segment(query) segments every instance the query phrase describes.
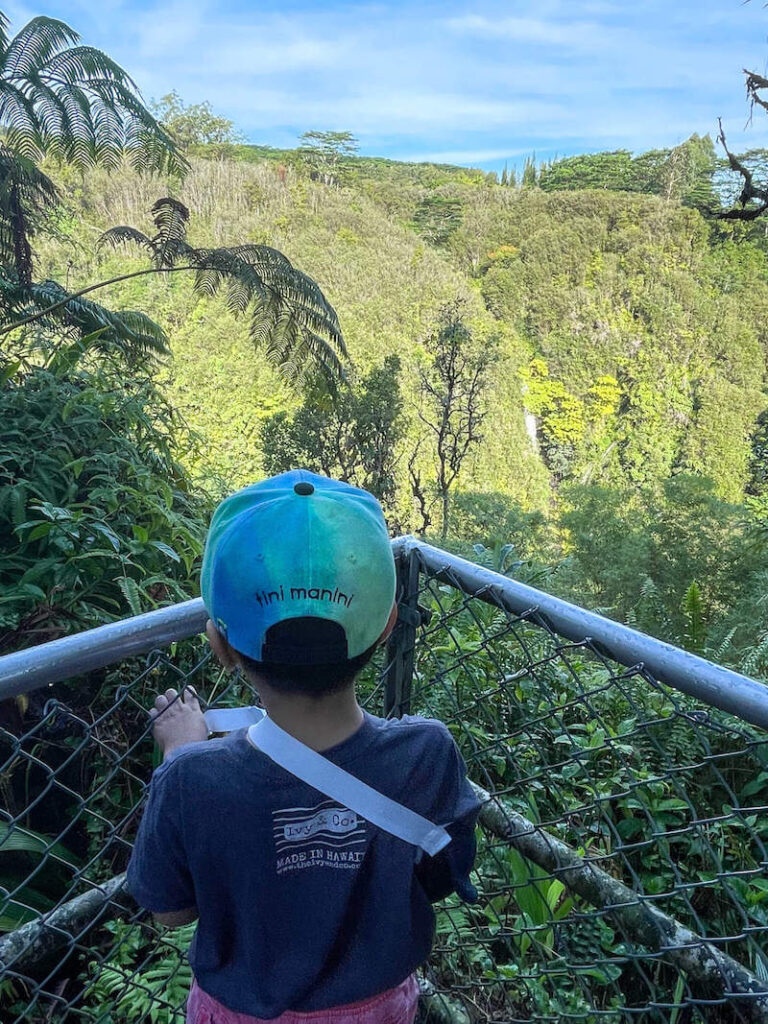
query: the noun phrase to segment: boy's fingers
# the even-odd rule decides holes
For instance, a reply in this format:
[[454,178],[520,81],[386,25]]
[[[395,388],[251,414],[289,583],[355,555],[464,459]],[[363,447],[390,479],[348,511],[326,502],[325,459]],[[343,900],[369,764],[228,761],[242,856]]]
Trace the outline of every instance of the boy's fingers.
[[155,713],[158,714],[166,709],[173,697],[170,698],[166,695],[171,692],[175,697],[175,691],[167,691],[166,694],[158,694],[155,699],[154,703]]
[[193,686],[186,686],[183,692],[183,700],[185,704],[194,708],[199,708],[199,703],[196,691]]
[[164,696],[168,702],[170,702],[178,697],[178,693],[176,689],[172,688],[168,688],[165,692]]

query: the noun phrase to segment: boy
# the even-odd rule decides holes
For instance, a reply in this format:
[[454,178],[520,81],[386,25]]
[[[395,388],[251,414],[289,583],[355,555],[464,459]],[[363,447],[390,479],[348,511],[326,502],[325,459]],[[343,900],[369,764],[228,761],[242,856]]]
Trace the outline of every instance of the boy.
[[333,798],[296,776],[266,755],[246,728],[211,742],[195,693],[168,691],[155,700],[154,735],[165,757],[155,774],[128,872],[128,890],[162,924],[177,926],[199,919],[190,954],[195,980],[188,1005],[187,1024],[253,1024],[278,1018],[281,1024],[412,1024],[419,995],[414,970],[428,958],[435,929],[431,903],[456,890],[466,900],[477,898],[468,878],[475,856],[474,827],[479,805],[465,776],[465,766],[447,729],[440,722],[414,717],[388,721],[363,712],[355,697],[354,679],[396,624],[395,565],[379,502],[363,490],[304,471],[293,471],[248,487],[223,502],[214,514],[203,560],[201,593],[210,616],[206,634],[225,668],[240,667],[258,690],[271,728],[327,768],[329,762],[425,821],[447,844],[433,856]]

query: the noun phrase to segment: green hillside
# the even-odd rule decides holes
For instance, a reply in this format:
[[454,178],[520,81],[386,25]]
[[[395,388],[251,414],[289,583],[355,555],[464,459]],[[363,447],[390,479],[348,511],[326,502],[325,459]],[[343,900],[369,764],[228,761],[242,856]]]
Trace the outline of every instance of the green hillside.
[[[398,355],[401,410],[392,459],[391,519],[399,530],[423,530],[422,507],[429,505],[430,530],[443,533],[434,433],[425,414],[422,380],[430,365],[430,347],[447,307],[458,301],[472,352],[495,352],[481,397],[482,425],[451,486],[449,535],[441,540],[471,554],[473,542],[487,546],[492,561],[510,540],[531,575],[570,596],[699,650],[726,643],[722,658],[741,663],[750,651],[758,672],[765,628],[756,595],[762,592],[765,467],[763,462],[768,290],[764,238],[758,229],[725,223],[692,208],[685,194],[638,192],[607,176],[604,188],[575,188],[573,173],[558,166],[524,188],[497,184],[494,176],[462,169],[356,158],[345,160],[332,183],[324,183],[295,152],[246,148],[219,159],[196,158],[183,182],[125,172],[56,173],[64,191],[54,230],[40,237],[41,272],[75,288],[147,266],[138,251],[100,252],[94,243],[103,228],[122,223],[151,232],[150,209],[156,198],[171,191],[191,209],[189,237],[199,247],[255,242],[273,245],[318,282],[338,314],[350,356],[348,372],[355,388],[390,355]],[[136,277],[99,293],[112,308],[136,308],[155,318],[168,333],[172,352],[154,378],[199,441],[184,448],[186,470],[214,498],[292,460],[325,466],[310,437],[298,448],[292,418],[304,402],[300,430],[327,439],[340,424],[328,421],[332,405],[279,374],[249,339],[247,323],[228,311],[224,298],[205,299],[193,294],[190,274]],[[574,169],[593,183],[605,160],[584,158]],[[687,601],[701,602],[701,627],[692,641]]]
[[[60,645],[39,652],[48,676],[10,668],[0,727],[4,741],[0,897],[1,1019],[179,1022],[193,970],[179,947],[118,897],[150,770],[150,730],[161,748],[205,734],[144,716],[181,689],[186,716],[192,682],[209,708],[261,701],[281,726],[322,752],[360,724],[349,673],[367,657],[320,667],[270,665],[280,648],[264,644],[261,664],[229,648],[218,609],[207,602],[220,642],[190,636],[163,647],[163,613],[149,626],[142,613],[198,595],[205,538],[218,500],[250,481],[300,465],[369,489],[381,502],[392,534],[410,533],[533,586],[524,609],[473,573],[407,559],[408,586],[389,615],[387,647],[362,674],[360,693],[391,715],[408,709],[444,720],[472,774],[488,790],[477,832],[477,901],[437,906],[436,953],[424,977],[439,996],[426,1010],[430,1020],[669,1020],[738,1019],[768,970],[760,940],[768,924],[765,866],[768,759],[751,682],[736,688],[751,705],[743,722],[693,696],[683,667],[619,663],[607,629],[602,644],[540,611],[544,590],[768,682],[768,186],[768,152],[756,150],[722,161],[711,139],[695,135],[672,149],[586,154],[501,172],[359,157],[351,132],[305,132],[296,151],[242,145],[229,119],[171,93],[147,110],[126,72],[61,22],[37,17],[12,38],[7,16],[0,15],[0,656],[116,621],[136,620],[73,649],[115,647],[112,665],[84,657],[68,669]],[[413,878],[418,900],[435,900],[459,862]],[[173,871],[190,881],[183,832],[168,830]],[[767,109],[768,78],[747,73],[750,100]],[[142,629],[159,649],[128,658]],[[169,927],[198,913],[156,913]],[[458,775],[447,772],[442,790],[456,790]],[[454,834],[468,822],[457,806]]]
[[[749,241],[736,242],[692,209],[654,197],[607,191],[546,192],[503,188],[483,181],[426,187],[403,183],[403,211],[389,210],[387,196],[369,189],[370,177],[343,188],[322,185],[274,159],[257,163],[198,160],[178,193],[191,209],[191,236],[197,244],[217,245],[253,241],[272,244],[318,281],[337,310],[354,365],[365,371],[392,352],[402,357],[407,413],[414,420],[416,369],[440,305],[462,296],[477,337],[499,336],[501,359],[495,369],[482,445],[461,479],[461,487],[500,491],[526,507],[545,507],[553,489],[570,480],[636,485],[660,481],[682,470],[710,476],[723,499],[740,501],[749,482],[751,438],[764,405],[766,274],[764,254]],[[193,299],[188,280],[138,279],[105,294],[108,304],[140,308],[158,319],[170,335],[174,357],[167,368],[169,396],[205,441],[201,471],[222,476],[227,487],[244,482],[260,472],[259,422],[269,413],[291,407],[296,398],[248,343],[246,331],[220,304]],[[97,264],[91,242],[101,229],[119,222],[147,228],[149,208],[164,188],[157,180],[92,174],[68,187],[62,236],[45,244],[46,273],[75,285],[142,265],[139,255],[114,254]],[[440,247],[425,239],[411,219],[419,201],[447,193],[460,207],[460,221]],[[536,418],[537,441],[526,435],[524,412]],[[422,166],[404,165],[403,175]]]

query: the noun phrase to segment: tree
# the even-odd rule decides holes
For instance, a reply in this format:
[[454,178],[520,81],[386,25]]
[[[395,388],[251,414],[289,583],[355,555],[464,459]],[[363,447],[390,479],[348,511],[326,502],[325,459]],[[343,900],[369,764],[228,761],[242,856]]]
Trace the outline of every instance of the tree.
[[[422,404],[418,417],[434,436],[437,498],[442,507],[442,537],[446,537],[449,524],[449,494],[469,453],[482,439],[480,428],[485,417],[484,401],[490,369],[496,358],[495,345],[486,341],[484,345],[478,346],[465,322],[462,300],[457,300],[439,310],[438,329],[427,338],[425,346],[429,361],[419,375]],[[414,497],[419,497],[414,488]]]
[[549,469],[557,480],[567,476],[574,458],[575,448],[583,436],[586,423],[585,403],[570,392],[560,380],[551,377],[544,359],[535,358],[523,372],[523,389],[527,410],[535,416],[539,425],[539,441],[542,454]]
[[[729,149],[721,120],[718,119],[719,130],[718,139],[724,150],[729,168],[740,178],[742,187],[739,195],[727,209],[714,211],[719,218],[728,220],[751,221],[758,218],[768,210],[768,178],[763,174],[756,174],[749,160],[732,153]],[[750,121],[756,106],[768,112],[768,99],[765,94],[768,89],[768,78],[756,72],[744,68],[747,97],[750,105]]]
[[537,187],[538,183],[538,174],[535,157],[535,153],[531,157],[526,159],[523,170],[521,185],[522,189],[528,189]]
[[460,199],[434,195],[420,200],[416,208],[414,216],[414,224],[418,232],[432,244],[441,245],[445,243],[453,232],[462,224],[463,206]]
[[768,210],[768,181],[755,172],[749,160],[738,156],[729,150],[722,122],[719,122],[719,131],[718,140],[724,149],[730,169],[741,178],[741,189],[730,208],[715,213],[720,218],[726,220],[753,221],[757,219]]
[[339,185],[341,180],[340,172],[343,159],[354,155],[359,148],[357,138],[348,131],[314,131],[304,132],[300,137],[299,155],[309,165],[313,177],[328,185]]
[[716,156],[714,146],[710,137],[694,134],[685,142],[671,150],[667,159],[659,169],[659,192],[668,201],[675,199],[707,207],[711,206],[713,197],[712,190],[712,178],[716,168]]
[[710,137],[695,134],[673,149],[652,150],[635,157],[627,150],[578,155],[557,160],[541,168],[538,185],[545,191],[595,189],[651,193],[663,196],[668,201],[676,200],[699,206],[712,204],[712,180],[717,164],[714,146]]
[[[229,308],[238,314],[251,310],[251,338],[256,346],[265,348],[267,356],[293,382],[304,380],[307,373],[318,369],[327,384],[342,375],[341,357],[346,356],[346,350],[335,312],[313,280],[296,269],[282,253],[265,245],[245,245],[213,249],[192,247],[187,240],[188,209],[177,200],[165,197],[154,204],[152,211],[157,234],[150,237],[131,227],[121,225],[102,234],[99,244],[115,246],[130,244],[144,248],[153,263],[149,269],[130,272],[70,294],[52,281],[32,290],[41,309],[15,321],[0,331],[0,335],[37,319],[47,322],[55,315],[71,326],[80,326],[78,319],[90,305],[81,298],[87,293],[127,279],[153,274],[168,274],[181,271],[195,273],[195,291],[209,297],[226,290]],[[109,327],[109,312],[98,307]]]
[[395,509],[398,448],[404,434],[403,402],[399,384],[400,360],[393,354],[360,379],[343,386],[335,394],[325,394],[309,389],[300,408],[291,416],[285,413],[274,414],[263,423],[262,432],[265,470],[271,474],[302,466],[355,484],[373,492],[391,516]]
[[80,36],[64,22],[45,17],[34,17],[14,38],[10,38],[8,17],[0,11],[0,117],[4,151],[34,162],[48,154],[80,168],[98,163],[115,168],[126,155],[137,169],[180,173],[185,165],[169,136],[142,103],[135,84],[121,67],[96,48],[78,45]]
[[539,186],[546,191],[591,189],[607,189],[618,190],[630,188],[631,162],[631,154],[626,150],[619,151],[580,155],[561,159],[542,168],[539,177]]
[[240,135],[235,131],[233,121],[214,113],[208,101],[187,106],[176,91],[172,91],[152,105],[153,112],[177,145],[183,150],[193,146],[212,146],[222,153],[240,141]]
[[33,238],[59,201],[55,185],[33,162],[47,152],[80,168],[97,162],[111,169],[125,154],[138,168],[179,172],[186,166],[173,141],[141,103],[131,78],[109,58],[94,48],[71,45],[80,38],[66,24],[47,18],[35,18],[12,40],[8,40],[6,16],[0,14],[0,126],[6,131],[0,154],[0,338],[34,322],[88,339],[91,350],[119,347],[123,356],[134,360],[165,352],[168,343],[161,328],[145,315],[133,311],[113,312],[84,296],[127,277],[184,270],[194,272],[197,291],[211,295],[226,285],[231,309],[252,311],[252,338],[291,379],[300,380],[310,367],[319,367],[329,380],[341,374],[340,357],[346,354],[336,315],[315,282],[294,268],[284,255],[266,246],[242,246],[229,249],[201,249],[189,245],[186,238],[187,209],[174,199],[160,199],[153,209],[157,234],[151,239],[130,227],[115,228],[103,237],[107,243],[135,242],[147,249],[153,262],[152,268],[100,282],[72,293],[55,281],[34,282]]
[[54,281],[34,282],[33,240],[58,202],[57,188],[34,162],[47,154],[81,169],[96,163],[112,169],[126,156],[137,169],[179,173],[187,166],[167,134],[143,105],[134,84],[125,71],[104,54],[91,47],[77,45],[80,36],[61,21],[42,17],[34,18],[11,40],[6,16],[0,12],[0,128],[4,134],[0,149],[0,322],[5,324],[0,336],[25,322],[39,319],[90,338],[97,331],[101,346],[116,345],[139,356],[164,350],[164,332],[145,315],[130,311],[115,313],[89,301],[68,301],[68,292]]

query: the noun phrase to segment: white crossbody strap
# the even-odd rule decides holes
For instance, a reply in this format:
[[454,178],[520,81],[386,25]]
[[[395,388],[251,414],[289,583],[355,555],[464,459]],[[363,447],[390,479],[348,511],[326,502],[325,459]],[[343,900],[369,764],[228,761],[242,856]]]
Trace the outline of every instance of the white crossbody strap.
[[253,724],[258,723],[265,715],[264,709],[255,706],[232,708],[215,708],[209,709],[203,714],[209,733],[226,733],[249,727]]
[[265,754],[274,762],[295,776],[348,809],[356,812],[372,824],[433,856],[450,843],[451,837],[446,830],[384,795],[303,744],[264,715],[259,722],[250,726],[247,736],[251,745]]

